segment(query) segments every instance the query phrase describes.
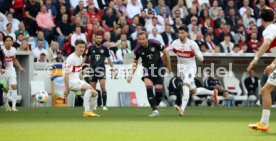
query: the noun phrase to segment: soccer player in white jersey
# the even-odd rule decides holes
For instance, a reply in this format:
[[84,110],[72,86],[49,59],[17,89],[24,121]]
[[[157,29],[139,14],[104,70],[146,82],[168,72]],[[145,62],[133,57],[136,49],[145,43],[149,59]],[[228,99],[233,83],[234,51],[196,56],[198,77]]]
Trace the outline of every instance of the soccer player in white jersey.
[[[13,42],[13,38],[10,36],[5,36],[4,42],[4,46],[1,47],[4,52],[5,56],[5,61],[6,65],[5,72],[6,77],[8,77],[9,87],[12,89],[7,93],[11,93],[5,98],[5,105],[6,111],[18,111],[16,108],[16,104],[18,96],[17,95],[17,87],[16,72],[14,66],[14,65],[18,67],[20,71],[26,72],[25,71],[25,70],[20,64],[16,58],[16,50],[13,46],[12,48]],[[12,102],[12,108],[10,108],[10,106],[8,102],[9,98]]]
[[75,43],[75,52],[68,56],[66,60],[65,67],[65,75],[64,79],[65,83],[65,97],[67,97],[69,93],[69,90],[79,91],[80,90],[85,91],[83,99],[84,99],[84,110],[83,117],[98,117],[100,116],[92,111],[94,107],[95,107],[97,103],[98,93],[87,83],[83,80],[80,80],[80,74],[82,70],[83,57],[82,56],[85,50],[85,42],[82,40],[76,40]]
[[213,97],[216,103],[218,103],[217,92],[216,90],[212,91],[203,88],[199,88],[197,89],[194,83],[194,78],[196,74],[197,70],[196,62],[195,57],[200,61],[204,60],[203,56],[196,42],[187,38],[188,34],[188,28],[184,25],[183,25],[178,28],[179,39],[174,40],[171,45],[166,49],[171,52],[173,51],[177,56],[177,71],[178,71],[177,75],[181,77],[183,81],[183,92],[182,103],[181,107],[175,105],[179,112],[179,115],[182,116],[184,115],[184,112],[188,102],[190,94],[190,90],[192,94],[203,93],[213,95]]
[[[276,26],[274,23],[273,25],[274,19],[274,12],[271,8],[267,7],[265,7],[261,9],[260,16],[262,20],[262,26],[265,28],[263,32],[263,36],[264,40],[259,50],[254,58],[249,65],[246,71],[250,71],[257,63],[260,57],[269,49],[271,49],[272,54],[275,58],[276,56],[276,43],[275,45],[276,39]],[[272,72],[269,77],[266,83],[263,87],[261,91],[261,93],[263,101],[263,107],[261,120],[255,124],[249,124],[249,127],[255,130],[268,131],[269,127],[270,109],[272,104],[271,99],[271,93],[276,87],[276,72],[275,67],[276,63],[276,59],[274,59],[274,61],[268,66],[265,69],[266,72]]]

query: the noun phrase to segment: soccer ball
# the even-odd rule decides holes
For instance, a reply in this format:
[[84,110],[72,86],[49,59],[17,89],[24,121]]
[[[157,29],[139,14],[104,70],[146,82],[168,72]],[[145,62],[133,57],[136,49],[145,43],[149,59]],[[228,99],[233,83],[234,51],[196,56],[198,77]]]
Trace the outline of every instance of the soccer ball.
[[47,102],[49,97],[48,98],[48,93],[44,90],[40,90],[36,95],[36,101],[42,103],[43,103]]

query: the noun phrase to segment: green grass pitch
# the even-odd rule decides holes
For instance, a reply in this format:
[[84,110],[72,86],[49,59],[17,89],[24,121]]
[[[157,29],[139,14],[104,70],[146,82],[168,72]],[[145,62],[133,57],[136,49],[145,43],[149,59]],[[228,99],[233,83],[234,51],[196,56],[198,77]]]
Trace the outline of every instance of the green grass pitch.
[[214,107],[188,107],[184,117],[179,117],[176,111],[171,108],[160,108],[160,117],[154,118],[147,117],[151,112],[150,108],[109,108],[109,111],[103,111],[99,108],[96,112],[102,116],[98,118],[82,118],[82,108],[19,108],[20,112],[5,112],[4,109],[0,109],[0,141],[149,141],[235,141],[276,141],[276,109],[272,109],[271,113],[270,128],[268,133],[250,130],[247,126],[249,123],[253,123],[259,120],[261,115],[261,108],[236,108]]

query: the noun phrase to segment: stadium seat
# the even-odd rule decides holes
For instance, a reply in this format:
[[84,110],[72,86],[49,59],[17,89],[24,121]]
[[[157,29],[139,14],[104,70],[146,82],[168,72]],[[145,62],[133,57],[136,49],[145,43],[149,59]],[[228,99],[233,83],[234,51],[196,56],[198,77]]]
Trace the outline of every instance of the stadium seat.
[[242,91],[240,87],[240,80],[236,78],[234,72],[230,71],[226,73],[223,79],[224,86],[226,90],[227,90],[235,95],[235,101],[247,101],[247,95],[242,95]]
[[[44,81],[33,81],[29,82],[32,84],[30,84],[31,88],[31,94],[30,105],[34,107],[39,106],[36,104],[38,104],[35,99],[35,95],[39,92],[37,91],[44,90],[45,90],[45,86]],[[45,107],[45,102],[44,105]]]

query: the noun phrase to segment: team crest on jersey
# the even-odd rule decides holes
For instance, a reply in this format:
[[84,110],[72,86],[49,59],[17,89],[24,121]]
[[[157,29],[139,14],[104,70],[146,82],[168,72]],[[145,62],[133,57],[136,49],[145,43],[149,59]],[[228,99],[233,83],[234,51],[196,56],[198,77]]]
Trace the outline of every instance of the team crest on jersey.
[[154,52],[155,50],[154,46],[153,48],[152,46],[151,51]]
[[102,49],[101,48],[100,53],[104,53],[104,50]]
[[95,50],[92,52],[95,53]]

